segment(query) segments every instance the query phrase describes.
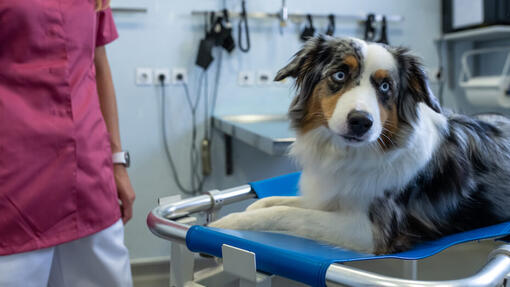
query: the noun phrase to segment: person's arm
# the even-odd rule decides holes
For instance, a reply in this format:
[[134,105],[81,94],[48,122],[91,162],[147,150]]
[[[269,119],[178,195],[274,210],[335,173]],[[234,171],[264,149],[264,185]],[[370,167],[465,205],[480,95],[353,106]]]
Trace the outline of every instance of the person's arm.
[[[108,131],[110,135],[111,148],[113,153],[122,151],[118,120],[118,115],[116,98],[111,73],[106,53],[105,46],[98,46],[95,50],[95,56],[94,60],[96,71],[96,79],[101,111],[105,120]],[[121,209],[123,222],[125,223],[131,219],[132,215],[133,203],[135,199],[135,194],[126,169],[123,165],[116,164],[114,167],[114,174],[119,198],[121,202]]]

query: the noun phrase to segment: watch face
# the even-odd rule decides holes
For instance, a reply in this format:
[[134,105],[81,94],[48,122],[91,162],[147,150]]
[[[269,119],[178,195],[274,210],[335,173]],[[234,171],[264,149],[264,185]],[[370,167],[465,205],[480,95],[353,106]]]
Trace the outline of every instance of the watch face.
[[131,166],[130,165],[130,155],[128,151],[127,151],[125,152],[124,153],[125,160],[126,166],[127,167]]

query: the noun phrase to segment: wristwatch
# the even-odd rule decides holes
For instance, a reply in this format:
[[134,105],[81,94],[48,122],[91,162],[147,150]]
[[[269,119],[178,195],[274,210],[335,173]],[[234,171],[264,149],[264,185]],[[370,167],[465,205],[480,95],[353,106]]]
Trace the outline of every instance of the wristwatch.
[[126,168],[130,166],[131,158],[130,160],[130,155],[128,151],[123,151],[121,152],[113,153],[112,158],[114,164],[121,164],[125,166]]

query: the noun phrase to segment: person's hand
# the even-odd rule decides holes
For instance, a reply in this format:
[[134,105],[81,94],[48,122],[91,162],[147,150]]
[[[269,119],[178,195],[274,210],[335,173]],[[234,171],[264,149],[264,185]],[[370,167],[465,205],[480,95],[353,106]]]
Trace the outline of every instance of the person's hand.
[[136,196],[133,188],[130,181],[126,168],[122,165],[116,164],[114,167],[114,173],[118,194],[119,200],[121,201],[120,205],[122,218],[124,224],[126,224],[131,218],[133,214],[133,204]]

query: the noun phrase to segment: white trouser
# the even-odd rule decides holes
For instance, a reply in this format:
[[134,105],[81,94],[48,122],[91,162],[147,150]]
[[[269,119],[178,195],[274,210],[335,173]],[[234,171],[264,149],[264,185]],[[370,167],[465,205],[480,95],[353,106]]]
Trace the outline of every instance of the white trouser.
[[104,230],[89,236],[53,247],[22,253],[4,256],[0,256],[0,287],[6,287],[96,287],[117,287],[132,286],[132,282],[128,251],[124,244],[124,231],[122,221],[120,220]]

